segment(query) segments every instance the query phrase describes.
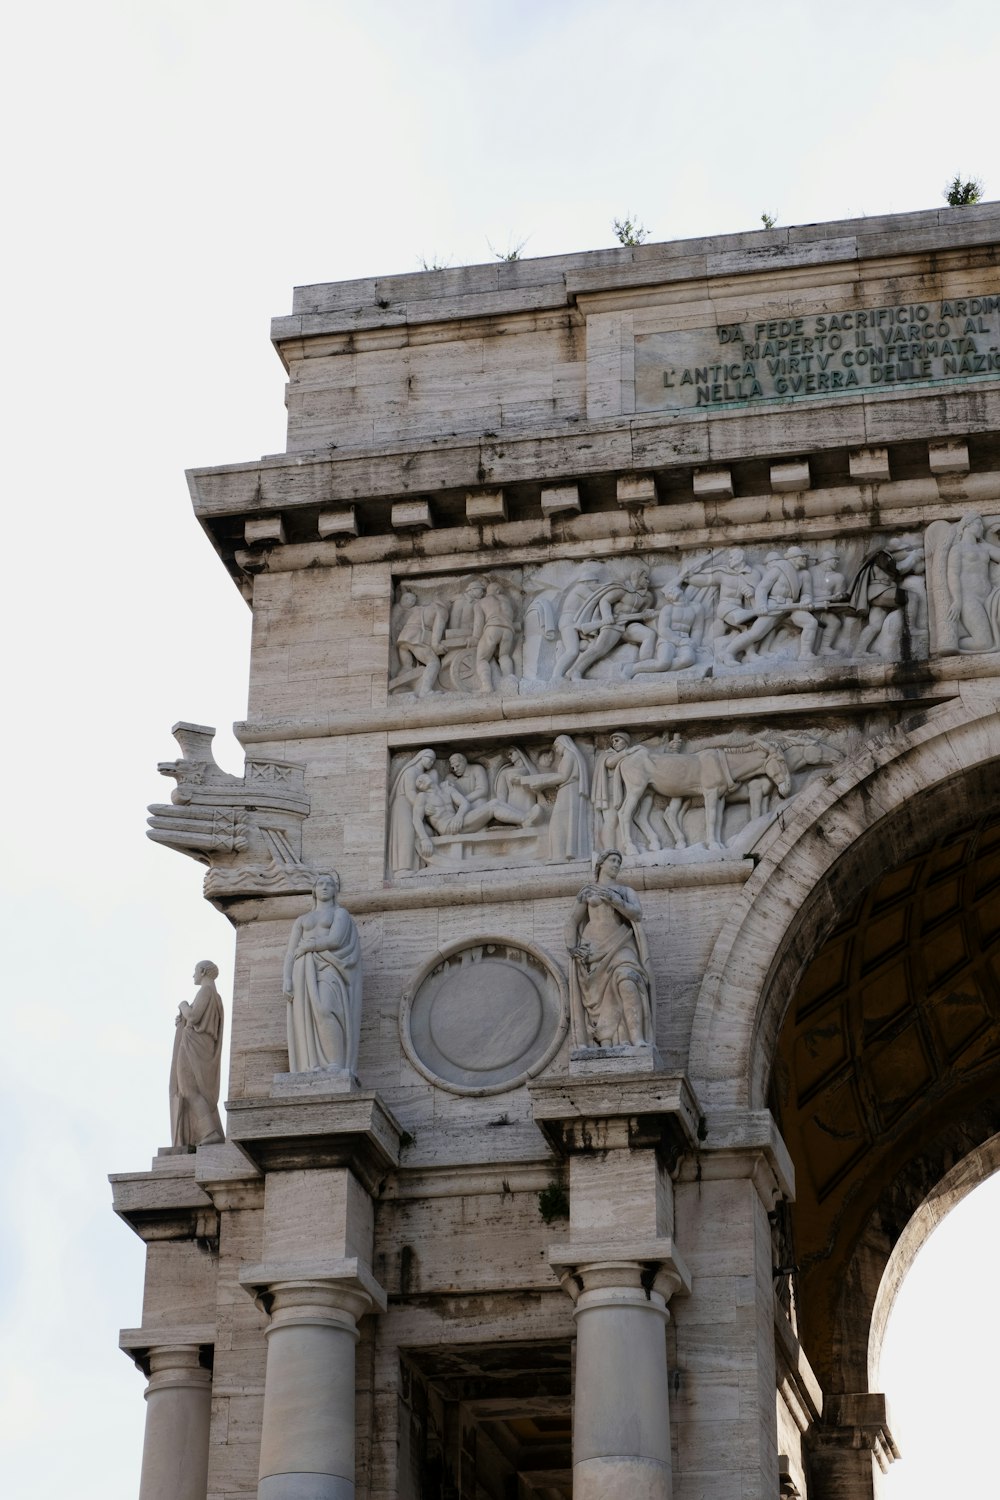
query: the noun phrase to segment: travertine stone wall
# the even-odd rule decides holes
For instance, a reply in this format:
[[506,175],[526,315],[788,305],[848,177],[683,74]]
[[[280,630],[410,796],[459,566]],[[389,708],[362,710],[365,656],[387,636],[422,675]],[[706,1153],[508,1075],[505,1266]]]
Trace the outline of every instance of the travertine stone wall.
[[[891,1437],[853,1392],[822,1392],[797,1337],[794,1302],[774,1297],[779,1208],[794,1196],[794,1169],[764,1107],[774,1038],[797,974],[847,898],[837,880],[866,880],[895,846],[906,801],[996,757],[1000,640],[1000,274],[995,266],[996,208],[923,214],[299,289],[273,337],[288,371],[288,454],[190,475],[196,513],[254,612],[245,774],[228,776],[211,763],[207,728],[179,724],[178,799],[153,811],[152,834],[207,864],[206,891],[237,928],[230,1078],[231,1142],[116,1181],[117,1210],[150,1242],[145,1324],[124,1342],[134,1352],[187,1320],[189,1346],[214,1349],[208,1496],[244,1500],[256,1494],[266,1382],[266,1326],[282,1327],[282,1402],[295,1387],[295,1299],[306,1295],[336,1345],[357,1317],[355,1457],[343,1432],[324,1449],[323,1493],[381,1500],[419,1500],[437,1463],[461,1496],[497,1491],[518,1471],[546,1471],[546,1496],[570,1494],[569,1451],[526,1437],[533,1415],[570,1419],[570,1350],[580,1318],[654,1294],[666,1325],[661,1432],[628,1449],[630,1392],[617,1392],[612,1436],[594,1437],[594,1389],[578,1394],[578,1493],[601,1479],[687,1500],[833,1494],[809,1452],[892,1456]],[[308,909],[314,874],[335,869],[360,936],[364,980],[357,1081],[290,1074],[283,972],[292,923]],[[578,893],[598,880],[596,856],[616,846],[625,857],[618,880],[642,903],[629,948],[655,1010],[649,1046],[581,1047],[580,984],[566,930]],[[271,1427],[262,1494],[282,1495],[296,1458]],[[497,1384],[506,1368],[533,1387],[536,1403]],[[855,869],[846,854],[864,835],[868,852]]]

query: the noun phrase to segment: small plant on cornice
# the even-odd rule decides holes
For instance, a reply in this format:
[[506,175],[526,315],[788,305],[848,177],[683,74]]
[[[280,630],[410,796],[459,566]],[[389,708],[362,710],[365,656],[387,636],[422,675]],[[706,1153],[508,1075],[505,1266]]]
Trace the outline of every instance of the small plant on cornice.
[[766,211],[761,214],[761,222],[765,229],[772,229],[776,227],[777,219],[777,215]]
[[641,246],[648,239],[650,231],[628,213],[624,219],[613,219],[613,226],[614,235],[620,244],[627,247]]
[[548,1225],[557,1220],[569,1218],[569,1199],[565,1188],[558,1180],[554,1180],[538,1193],[538,1201],[539,1211],[544,1222]]
[[422,255],[418,255],[418,262],[422,271],[440,271],[450,268],[451,264],[451,259],[440,260],[436,253],[429,259]]
[[957,173],[951,182],[947,184],[943,190],[943,195],[948,206],[957,207],[971,206],[981,201],[983,197],[984,187],[982,180],[975,178],[963,180],[961,173]]
[[499,251],[488,238],[487,243],[491,253],[496,260],[502,262],[512,262],[520,260],[527,241],[527,237],[516,244],[508,240],[508,249]]

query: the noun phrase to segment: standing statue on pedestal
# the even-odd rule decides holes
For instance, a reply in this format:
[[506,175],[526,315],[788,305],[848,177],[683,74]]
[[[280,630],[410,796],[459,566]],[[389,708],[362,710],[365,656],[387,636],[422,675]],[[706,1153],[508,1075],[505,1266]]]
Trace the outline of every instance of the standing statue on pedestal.
[[653,1044],[652,978],[639,901],[631,887],[617,882],[623,858],[617,849],[608,849],[596,859],[596,882],[585,885],[579,892],[565,930],[565,942],[572,959],[570,974],[571,1013],[575,1046],[579,1048],[624,1046],[645,1047]]
[[176,1024],[169,1086],[172,1145],[175,1151],[193,1151],[200,1145],[222,1143],[225,1138],[218,1110],[220,1087],[220,1067],[224,1013],[221,999],[215,983],[219,970],[212,961],[203,961],[196,965],[193,978],[198,990],[193,1002],[180,1004]]
[[360,1033],[362,979],[360,941],[354,919],[337,901],[341,883],[336,873],[318,875],[313,886],[313,909],[296,920],[289,941],[283,970],[283,989],[288,1001],[287,1024],[290,1073],[322,1071],[356,1073]]

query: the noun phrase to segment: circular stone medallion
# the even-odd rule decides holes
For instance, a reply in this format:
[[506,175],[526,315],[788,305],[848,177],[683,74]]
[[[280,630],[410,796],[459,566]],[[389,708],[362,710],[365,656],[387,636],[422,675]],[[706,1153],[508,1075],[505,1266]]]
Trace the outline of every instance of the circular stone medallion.
[[405,1048],[417,1067],[434,1082],[457,1093],[487,1093],[512,1088],[545,1066],[557,1049],[566,1028],[566,1006],[563,980],[552,960],[541,949],[500,939],[454,944],[423,970],[404,1000],[400,1023]]

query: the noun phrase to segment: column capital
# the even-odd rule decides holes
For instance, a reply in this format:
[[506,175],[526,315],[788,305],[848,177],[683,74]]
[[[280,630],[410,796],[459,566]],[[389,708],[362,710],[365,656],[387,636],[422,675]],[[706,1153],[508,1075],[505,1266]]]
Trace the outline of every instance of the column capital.
[[549,1263],[559,1276],[563,1287],[576,1303],[583,1294],[617,1291],[638,1291],[647,1298],[654,1290],[667,1304],[673,1294],[687,1295],[691,1288],[691,1275],[671,1238],[665,1237],[647,1241],[568,1243],[551,1247],[548,1253]]
[[159,1356],[171,1350],[194,1350],[202,1367],[210,1373],[216,1336],[215,1325],[179,1325],[156,1327],[127,1328],[119,1331],[119,1346],[133,1361],[143,1374],[150,1377],[155,1357],[162,1366]]
[[356,1257],[338,1259],[277,1262],[254,1266],[244,1266],[240,1273],[240,1283],[260,1308],[272,1318],[272,1324],[279,1321],[284,1324],[306,1321],[341,1321],[339,1314],[346,1314],[355,1322],[370,1311],[385,1312],[387,1305],[387,1296],[366,1265]]
[[728,1109],[710,1112],[702,1121],[702,1135],[697,1153],[682,1164],[679,1175],[681,1181],[700,1180],[751,1179],[769,1213],[779,1199],[795,1200],[794,1166],[774,1119],[768,1110],[750,1111]]
[[827,1394],[824,1400],[822,1422],[810,1430],[807,1440],[811,1453],[819,1460],[823,1455],[839,1452],[870,1452],[882,1472],[886,1472],[893,1461],[901,1456],[890,1429],[890,1412],[885,1394],[877,1392]]

